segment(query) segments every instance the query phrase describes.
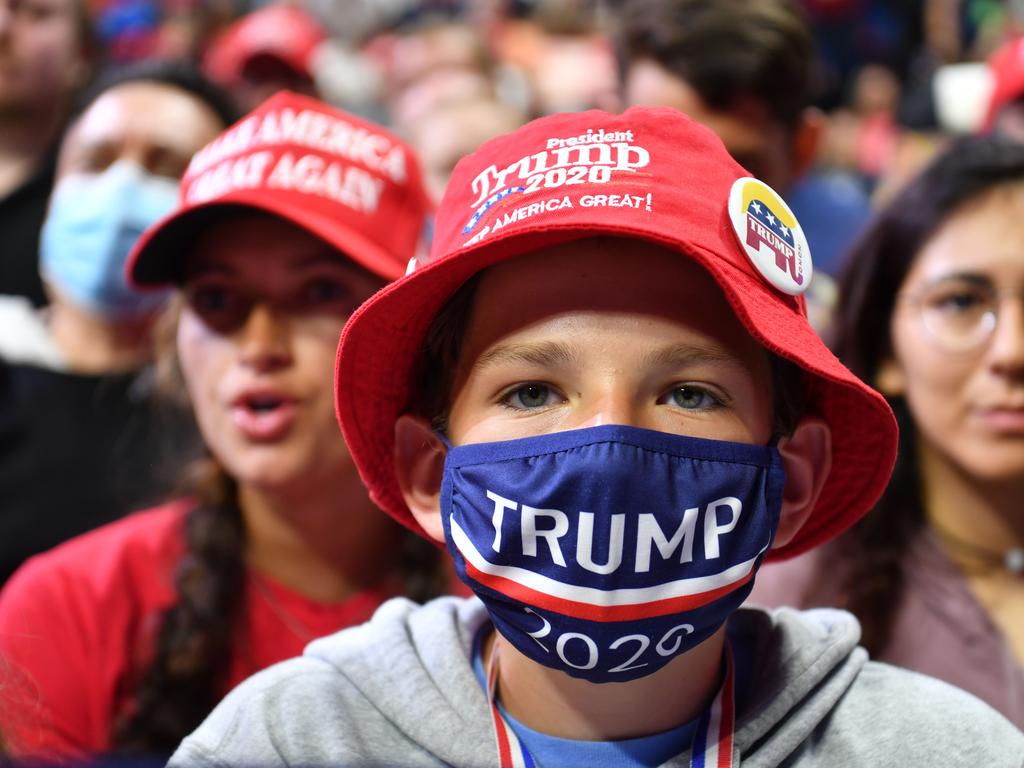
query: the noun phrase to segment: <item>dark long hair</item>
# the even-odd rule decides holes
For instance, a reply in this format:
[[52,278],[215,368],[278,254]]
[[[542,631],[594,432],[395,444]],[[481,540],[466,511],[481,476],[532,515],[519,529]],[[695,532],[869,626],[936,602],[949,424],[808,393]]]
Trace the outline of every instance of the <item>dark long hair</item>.
[[[849,254],[839,280],[839,303],[833,328],[832,348],[840,359],[864,381],[875,383],[882,362],[892,354],[890,323],[898,293],[919,252],[942,224],[963,206],[1001,185],[1024,182],[1024,145],[997,137],[972,137],[954,142],[898,194],[878,215]],[[926,522],[916,455],[916,428],[903,398],[889,397],[900,427],[899,456],[891,481],[876,507],[836,544],[850,567],[843,589],[847,608],[859,617],[863,630],[862,643],[875,655],[887,648],[904,584],[902,562],[907,549]]]
[[[163,613],[151,661],[126,693],[127,705],[118,712],[112,725],[111,742],[114,751],[125,754],[153,755],[168,754],[205,719],[224,693],[231,657],[232,643],[244,601],[239,599],[244,591],[246,534],[235,482],[213,457],[207,457],[189,468],[183,490],[196,501],[185,520],[185,552],[175,571],[176,603]],[[409,531],[404,531],[402,555],[399,564],[405,595],[421,602],[446,592],[447,580],[438,548]],[[177,323],[182,299],[178,296],[159,321],[155,334],[158,383],[165,396],[184,400],[185,385],[174,349]]]

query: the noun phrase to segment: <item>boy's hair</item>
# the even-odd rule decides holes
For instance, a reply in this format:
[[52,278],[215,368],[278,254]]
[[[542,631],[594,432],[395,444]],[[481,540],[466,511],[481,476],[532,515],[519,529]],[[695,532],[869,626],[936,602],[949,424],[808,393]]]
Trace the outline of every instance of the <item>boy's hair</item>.
[[[433,430],[442,433],[447,432],[453,385],[465,332],[471,317],[480,280],[485,272],[480,272],[468,280],[441,309],[428,329],[422,354],[416,364],[416,380],[422,382],[422,386],[414,390],[408,410],[430,420]],[[803,375],[800,367],[768,351],[773,393],[773,437],[791,435],[804,412]],[[607,238],[600,236],[590,240],[599,241]]]
[[744,98],[751,98],[766,106],[774,118],[791,130],[798,124],[803,110],[811,102],[814,85],[814,47],[811,33],[799,7],[790,0],[625,0],[618,15],[619,30],[615,44],[622,83],[630,66],[639,59],[650,59],[694,88],[709,108],[728,111]]

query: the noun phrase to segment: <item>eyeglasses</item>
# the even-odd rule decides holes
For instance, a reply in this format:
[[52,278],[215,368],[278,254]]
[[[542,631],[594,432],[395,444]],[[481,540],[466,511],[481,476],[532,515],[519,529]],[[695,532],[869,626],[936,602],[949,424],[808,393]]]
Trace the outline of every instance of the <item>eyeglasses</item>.
[[999,292],[984,278],[971,276],[939,280],[917,292],[898,294],[897,298],[905,302],[917,312],[924,327],[935,343],[949,352],[966,352],[978,349],[988,341],[997,325],[1001,306],[1009,298],[1019,298],[1024,302],[1024,292]]

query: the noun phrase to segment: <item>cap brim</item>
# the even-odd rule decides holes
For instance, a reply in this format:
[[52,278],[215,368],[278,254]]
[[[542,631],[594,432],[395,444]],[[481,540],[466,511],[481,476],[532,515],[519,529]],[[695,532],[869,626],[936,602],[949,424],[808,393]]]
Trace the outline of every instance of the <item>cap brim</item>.
[[146,230],[134,246],[127,263],[127,273],[130,284],[142,290],[182,283],[186,257],[197,234],[217,220],[242,210],[256,211],[273,215],[297,225],[323,240],[369,271],[387,280],[401,277],[402,271],[395,263],[395,259],[374,242],[337,219],[324,216],[314,210],[302,208],[280,200],[269,203],[265,194],[250,194],[240,191],[218,197],[215,201],[196,205],[169,215]]
[[809,409],[825,418],[832,427],[832,467],[824,489],[809,520],[789,543],[770,552],[770,559],[790,558],[845,530],[876,502],[887,482],[896,454],[896,432],[892,413],[884,399],[860,381],[834,357],[803,317],[780,304],[766,283],[690,243],[661,236],[641,228],[595,224],[586,228],[552,226],[481,243],[461,251],[457,258],[442,259],[383,289],[357,311],[343,330],[336,367],[336,411],[356,464],[374,499],[385,511],[419,534],[426,535],[413,518],[398,487],[393,464],[395,420],[408,405],[410,380],[428,328],[439,310],[467,279],[491,265],[520,254],[593,235],[616,235],[657,242],[692,257],[711,274],[752,336],[769,350],[796,363],[817,376],[808,380]]

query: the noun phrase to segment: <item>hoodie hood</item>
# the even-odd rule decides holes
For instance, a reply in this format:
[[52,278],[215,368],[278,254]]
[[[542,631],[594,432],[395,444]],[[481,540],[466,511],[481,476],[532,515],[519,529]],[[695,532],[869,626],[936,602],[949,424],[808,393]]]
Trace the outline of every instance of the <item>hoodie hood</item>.
[[770,612],[747,608],[738,611],[731,617],[729,627],[732,636],[745,644],[754,659],[746,701],[738,702],[736,745],[744,759],[765,766],[778,765],[803,744],[832,712],[854,684],[868,659],[867,651],[857,645],[861,635],[859,622],[848,612],[829,609],[800,611],[784,608]]
[[[471,667],[472,643],[478,631],[489,619],[478,599],[441,598],[420,609],[407,601],[393,601],[380,610],[370,623],[348,633],[312,643],[305,655],[324,661],[344,676],[404,737],[420,745],[446,764],[466,765],[494,763],[494,739],[486,697]],[[729,634],[744,645],[751,660],[747,701],[738,703],[736,744],[745,760],[775,755],[779,759],[759,764],[775,765],[799,746],[825,719],[856,679],[868,656],[857,644],[861,635],[857,621],[848,613],[832,610],[801,612],[785,609],[770,613],[755,609],[740,609],[729,620]],[[679,765],[688,765],[688,755],[679,755]]]
[[[441,598],[421,607],[400,597],[383,605],[370,622],[311,643],[303,656],[266,669],[232,691],[171,758],[170,766],[343,766],[355,768],[448,766],[494,768],[497,756],[488,703],[470,664],[473,640],[487,620],[486,610],[477,599]],[[809,768],[824,765],[898,765],[902,768],[1000,766],[1020,768],[1024,734],[980,700],[931,678],[869,661],[864,650],[856,646],[860,632],[855,618],[843,612],[745,609],[738,610],[729,621],[729,635],[748,657],[745,698],[737,703],[737,729],[734,740],[741,765],[750,768]],[[688,767],[690,754],[685,751],[663,764],[663,768]]]

